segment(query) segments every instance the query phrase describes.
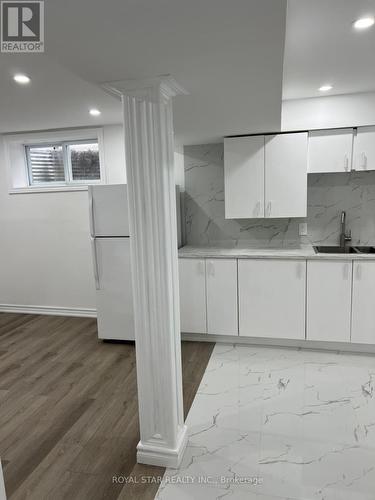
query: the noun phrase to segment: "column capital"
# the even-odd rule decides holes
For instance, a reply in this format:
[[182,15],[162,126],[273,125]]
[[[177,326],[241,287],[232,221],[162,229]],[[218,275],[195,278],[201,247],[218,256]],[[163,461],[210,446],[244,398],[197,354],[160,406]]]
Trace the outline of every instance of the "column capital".
[[170,75],[161,75],[156,77],[137,79],[131,79],[105,83],[102,86],[106,91],[120,98],[124,96],[129,96],[153,102],[158,102],[167,100],[178,95],[186,95],[189,93]]

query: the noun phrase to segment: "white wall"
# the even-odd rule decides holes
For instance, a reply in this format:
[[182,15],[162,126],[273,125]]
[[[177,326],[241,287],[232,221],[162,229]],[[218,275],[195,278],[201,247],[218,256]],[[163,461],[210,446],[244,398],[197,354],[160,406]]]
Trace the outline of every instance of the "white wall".
[[179,186],[181,191],[184,191],[185,183],[184,160],[184,155],[183,146],[176,146],[174,156],[174,163],[175,179],[175,183]]
[[283,101],[282,110],[282,130],[296,130],[353,126],[370,125],[375,125],[375,92],[367,93],[350,94],[303,99],[289,100]]
[[[95,309],[95,294],[89,238],[88,204],[86,191],[38,193],[9,194],[2,141],[0,143],[0,307],[5,304],[20,306],[63,307],[61,308],[91,310]],[[104,157],[108,183],[126,183],[122,125],[104,126]]]
[[104,153],[107,176],[107,182],[110,184],[126,183],[126,181],[124,135],[123,125],[111,125],[103,127],[104,143]]

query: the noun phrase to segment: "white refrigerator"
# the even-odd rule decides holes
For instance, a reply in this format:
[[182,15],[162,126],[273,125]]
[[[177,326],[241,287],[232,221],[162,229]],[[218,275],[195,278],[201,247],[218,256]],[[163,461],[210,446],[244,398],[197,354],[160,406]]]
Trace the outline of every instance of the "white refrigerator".
[[123,185],[107,185],[89,186],[89,201],[90,227],[94,273],[96,290],[98,333],[99,338],[105,340],[126,340],[131,341],[135,339],[131,274],[130,245],[128,214],[127,186]]

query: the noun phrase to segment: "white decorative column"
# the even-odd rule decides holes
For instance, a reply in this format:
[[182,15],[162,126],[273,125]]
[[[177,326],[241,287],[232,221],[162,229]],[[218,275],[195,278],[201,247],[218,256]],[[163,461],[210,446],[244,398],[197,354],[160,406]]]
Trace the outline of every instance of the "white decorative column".
[[137,448],[137,462],[153,465],[177,467],[182,457],[187,441],[187,432],[183,415],[180,328],[175,184],[174,177],[174,144],[171,97],[186,93],[170,76],[151,79],[117,82],[105,85],[106,89],[121,96],[123,104],[125,132],[126,162],[131,230],[132,271],[135,315],[136,350],[140,427],[140,441]]

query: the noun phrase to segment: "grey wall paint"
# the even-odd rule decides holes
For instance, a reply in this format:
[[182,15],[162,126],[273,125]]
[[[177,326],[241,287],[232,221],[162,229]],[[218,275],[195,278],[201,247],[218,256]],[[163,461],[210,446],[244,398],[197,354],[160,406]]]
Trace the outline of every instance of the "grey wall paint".
[[[340,212],[344,209],[347,213],[347,223],[352,232],[354,244],[375,244],[375,172],[354,172],[350,174],[309,174],[308,179],[308,215],[306,219],[258,219],[226,220],[224,214],[224,178],[223,143],[184,147],[185,189],[185,243],[191,245],[256,246],[292,246],[307,242],[333,244],[338,243]],[[298,236],[298,224],[306,221],[308,225],[308,237]]]

